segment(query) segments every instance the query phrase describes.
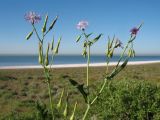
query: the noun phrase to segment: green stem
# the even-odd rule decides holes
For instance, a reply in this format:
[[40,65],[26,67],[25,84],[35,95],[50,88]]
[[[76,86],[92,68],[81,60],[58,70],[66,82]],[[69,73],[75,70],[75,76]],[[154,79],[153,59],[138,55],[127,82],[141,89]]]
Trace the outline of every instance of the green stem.
[[82,120],[85,120],[86,117],[90,108],[90,103],[89,105],[88,103],[87,108],[84,115]]
[[87,66],[87,88],[89,85],[89,71],[90,59],[90,44],[88,47],[88,53]]
[[54,120],[53,106],[53,101],[51,93],[51,88],[50,81],[49,74],[46,67],[44,67],[44,72],[47,80],[48,90],[49,97],[50,101],[50,106],[52,117],[53,120]]
[[128,42],[127,43],[127,44],[124,49],[121,55],[115,68],[116,70],[118,66],[119,66],[120,62],[122,59],[130,43],[129,41],[131,40],[132,36],[131,36]]
[[33,23],[32,26],[34,30],[39,41],[42,43],[42,40],[41,40],[35,27]]
[[107,82],[107,79],[105,79],[103,84],[100,90],[94,99],[92,100],[91,105],[95,102],[102,92]]

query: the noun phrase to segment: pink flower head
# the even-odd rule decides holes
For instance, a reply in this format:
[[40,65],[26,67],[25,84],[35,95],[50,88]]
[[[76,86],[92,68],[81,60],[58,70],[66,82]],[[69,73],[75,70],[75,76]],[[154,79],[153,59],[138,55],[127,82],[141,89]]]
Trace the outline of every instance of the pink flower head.
[[86,21],[80,21],[77,25],[77,29],[84,30],[85,30],[88,25],[88,22]]
[[130,31],[132,35],[136,35],[139,30],[139,29],[135,27],[130,30]]
[[31,11],[25,14],[25,20],[26,20],[33,24],[36,23],[38,23],[41,19],[40,15],[39,15],[34,12]]

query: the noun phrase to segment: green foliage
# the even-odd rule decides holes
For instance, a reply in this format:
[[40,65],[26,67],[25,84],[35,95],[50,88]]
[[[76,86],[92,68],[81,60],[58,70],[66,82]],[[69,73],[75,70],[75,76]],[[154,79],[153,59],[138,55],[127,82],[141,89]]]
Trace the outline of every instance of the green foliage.
[[[107,85],[102,94],[97,101],[92,110],[93,114],[94,112],[98,113],[97,116],[101,117],[98,119],[111,120],[116,120],[117,118],[120,120],[158,120],[160,117],[160,87],[158,87],[155,85],[150,84],[144,81],[135,81],[127,80],[129,81],[124,80],[122,81],[117,81]],[[93,110],[96,109],[96,111]]]

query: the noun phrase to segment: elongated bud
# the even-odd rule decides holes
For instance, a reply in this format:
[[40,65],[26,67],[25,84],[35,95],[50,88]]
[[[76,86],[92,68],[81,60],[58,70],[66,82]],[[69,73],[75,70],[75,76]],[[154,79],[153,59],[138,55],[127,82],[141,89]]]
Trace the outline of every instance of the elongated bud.
[[129,49],[128,53],[128,57],[135,57],[135,51],[133,49]]
[[131,51],[133,52],[133,57],[135,57],[135,50]]
[[49,28],[49,31],[53,28],[58,18],[58,16],[56,16],[56,17],[51,24]]
[[48,42],[48,45],[45,58],[45,65],[48,66],[49,64],[49,50],[50,44]]
[[114,50],[114,48],[107,53],[107,57],[112,58]]
[[56,48],[54,50],[54,54],[58,54],[59,48],[59,47],[61,40],[62,37],[60,37],[57,44]]
[[46,32],[46,27],[48,19],[48,15],[46,15],[46,16],[43,27],[42,26],[42,31],[43,33]]
[[131,49],[129,49],[128,53],[128,57],[131,57]]
[[58,109],[61,107],[62,99],[64,92],[64,88],[61,93],[61,95],[58,103],[57,106]]
[[84,47],[82,54],[85,59],[87,55],[87,50],[86,49],[88,48]]
[[73,112],[70,118],[70,120],[74,120],[75,112],[77,105],[77,101],[76,101]]
[[26,40],[29,40],[30,38],[33,34],[33,30],[26,36]]
[[51,49],[53,52],[54,46],[54,37],[53,37],[51,45]]
[[115,38],[115,34],[111,42],[110,43],[109,48],[112,48]]
[[39,41],[39,63],[42,64],[43,64],[43,60],[42,49],[42,45]]
[[79,42],[80,38],[81,40],[81,35],[79,35],[76,40],[76,42]]
[[67,91],[67,96],[65,108],[63,113],[64,117],[67,117],[68,111],[68,93]]

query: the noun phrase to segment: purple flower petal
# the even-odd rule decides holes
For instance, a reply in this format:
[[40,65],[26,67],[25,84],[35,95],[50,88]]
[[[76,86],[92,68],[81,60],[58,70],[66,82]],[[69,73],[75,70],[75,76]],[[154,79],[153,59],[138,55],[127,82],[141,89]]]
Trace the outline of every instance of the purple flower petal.
[[31,23],[33,23],[31,24],[37,23],[41,20],[41,16],[37,14],[34,12],[31,11],[25,14],[25,20],[26,20]]
[[84,30],[85,30],[88,25],[88,22],[86,21],[80,21],[77,25],[77,29]]
[[130,30],[130,31],[132,35],[136,35],[138,33],[139,29],[135,27]]

